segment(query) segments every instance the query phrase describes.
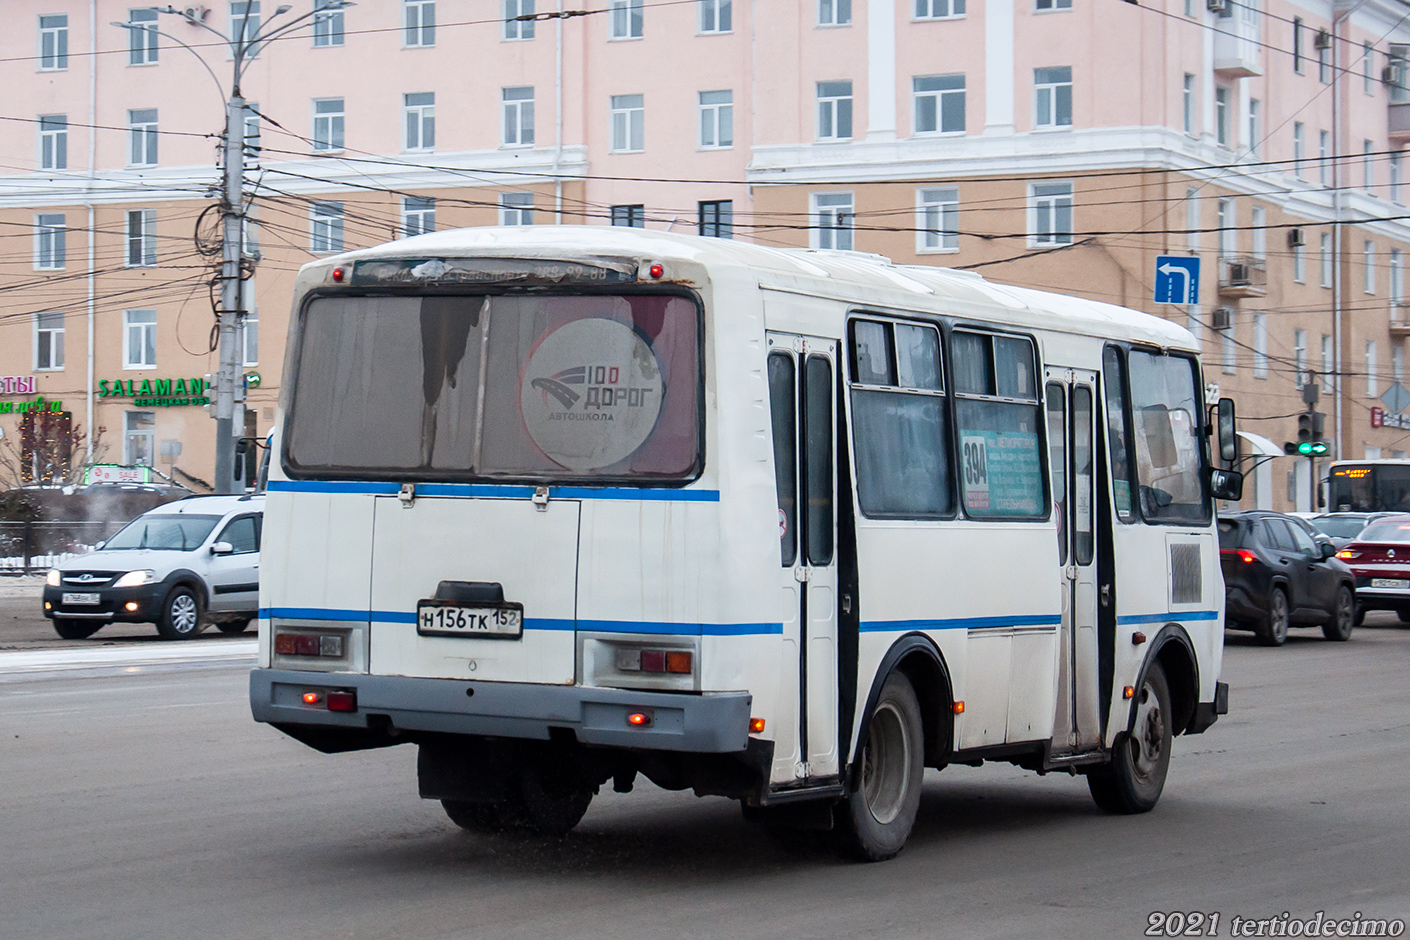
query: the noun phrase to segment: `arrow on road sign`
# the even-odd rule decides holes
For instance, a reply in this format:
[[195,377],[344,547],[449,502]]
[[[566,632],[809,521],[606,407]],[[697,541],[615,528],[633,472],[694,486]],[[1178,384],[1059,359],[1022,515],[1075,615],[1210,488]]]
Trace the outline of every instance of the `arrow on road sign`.
[[1196,256],[1157,256],[1156,261],[1156,274],[1154,290],[1154,302],[1172,304],[1193,304],[1198,302],[1199,292],[1199,275],[1200,259]]

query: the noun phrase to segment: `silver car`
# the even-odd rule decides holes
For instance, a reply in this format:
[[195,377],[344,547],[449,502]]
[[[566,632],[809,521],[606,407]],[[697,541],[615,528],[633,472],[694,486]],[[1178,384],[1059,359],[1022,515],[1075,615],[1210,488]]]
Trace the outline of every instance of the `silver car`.
[[264,496],[197,496],[165,504],[138,517],[91,553],[70,559],[49,572],[43,595],[44,612],[61,638],[86,639],[110,622],[151,622],[164,639],[186,639],[197,635],[209,622],[225,633],[243,632],[258,612],[259,558]]

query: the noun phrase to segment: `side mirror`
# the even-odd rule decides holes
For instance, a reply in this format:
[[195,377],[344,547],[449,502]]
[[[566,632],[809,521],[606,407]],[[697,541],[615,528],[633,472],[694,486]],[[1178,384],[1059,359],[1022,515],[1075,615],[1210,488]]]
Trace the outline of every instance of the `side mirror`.
[[1321,558],[1324,560],[1331,558],[1337,553],[1337,548],[1330,540],[1319,543]]
[[1216,469],[1210,470],[1210,492],[1214,499],[1236,502],[1242,498],[1244,477],[1241,472],[1229,470]]
[[1217,407],[1217,429],[1220,459],[1227,464],[1232,464],[1239,459],[1239,440],[1236,433],[1236,425],[1235,404],[1232,399],[1226,397],[1219,399]]
[[218,541],[209,548],[212,555],[228,555],[233,553],[233,545],[225,541]]

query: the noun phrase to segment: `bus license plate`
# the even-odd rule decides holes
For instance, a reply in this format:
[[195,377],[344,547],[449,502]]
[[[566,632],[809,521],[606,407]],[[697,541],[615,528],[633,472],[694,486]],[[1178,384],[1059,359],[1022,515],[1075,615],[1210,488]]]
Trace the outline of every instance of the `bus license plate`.
[[1399,589],[1405,589],[1410,588],[1410,580],[1402,579],[1378,578],[1371,579],[1371,587],[1376,588]]
[[433,636],[471,636],[517,638],[522,635],[523,615],[522,608],[515,606],[491,607],[462,605],[444,602],[424,602],[418,603],[417,620],[417,630],[420,635]]
[[61,603],[65,604],[91,605],[100,603],[100,594],[96,593],[62,593]]

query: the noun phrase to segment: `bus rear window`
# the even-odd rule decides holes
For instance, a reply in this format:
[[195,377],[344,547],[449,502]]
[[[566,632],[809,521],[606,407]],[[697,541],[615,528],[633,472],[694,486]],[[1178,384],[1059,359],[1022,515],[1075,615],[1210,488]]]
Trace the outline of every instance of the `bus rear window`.
[[687,298],[661,295],[473,296],[319,297],[307,305],[302,316],[285,449],[286,465],[293,475],[408,475],[432,479],[488,479],[680,480],[692,477],[699,467],[699,309]]

